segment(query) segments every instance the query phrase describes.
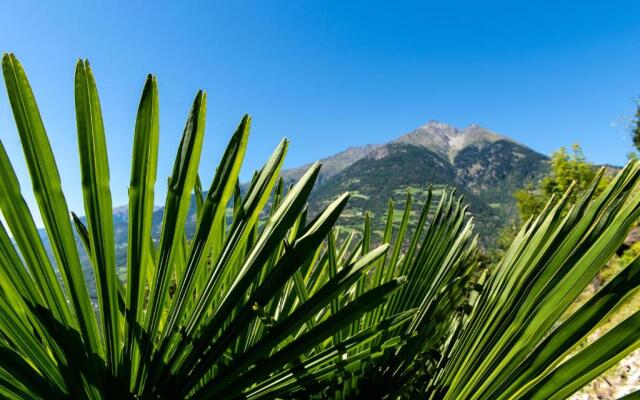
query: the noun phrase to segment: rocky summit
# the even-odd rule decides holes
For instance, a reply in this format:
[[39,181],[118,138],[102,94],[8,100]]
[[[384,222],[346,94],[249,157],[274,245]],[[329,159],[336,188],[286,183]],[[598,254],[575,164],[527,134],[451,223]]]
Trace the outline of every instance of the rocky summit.
[[[342,222],[346,227],[363,223],[363,210],[369,210],[375,214],[386,213],[389,199],[393,199],[396,208],[401,209],[408,192],[412,194],[416,207],[425,199],[430,184],[436,199],[445,186],[454,187],[464,195],[476,220],[477,229],[487,244],[494,239],[499,228],[511,220],[515,213],[514,192],[528,182],[538,181],[549,169],[549,158],[503,135],[494,132],[475,124],[461,129],[439,121],[432,121],[385,144],[374,145],[352,148],[322,160],[323,171],[311,197],[311,210],[316,212],[342,192],[349,191],[352,195],[348,207],[343,214]],[[283,177],[290,182],[296,180],[306,170],[304,166],[283,172]]]

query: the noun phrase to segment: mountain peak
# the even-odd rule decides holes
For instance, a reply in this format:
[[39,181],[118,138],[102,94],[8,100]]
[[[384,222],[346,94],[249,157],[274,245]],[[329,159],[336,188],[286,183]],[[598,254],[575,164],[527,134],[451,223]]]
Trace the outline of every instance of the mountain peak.
[[424,124],[417,128],[417,130],[425,130],[434,129],[448,131],[453,132],[457,132],[458,130],[456,127],[450,124],[437,120],[429,120],[428,122]]
[[495,133],[476,124],[470,125],[463,129],[459,129],[452,125],[440,121],[432,120],[395,140],[393,143],[409,144],[426,148],[448,158],[452,162],[455,157],[460,151],[469,146],[476,146],[482,148],[487,144],[495,142],[499,140],[511,140],[505,137]]
[[[481,148],[491,143],[501,140],[514,141],[497,134],[477,124],[472,124],[462,129],[438,120],[431,120],[414,130],[386,144],[373,144],[355,147],[350,147],[332,156],[321,159],[322,168],[318,179],[319,183],[337,174],[362,159],[366,158],[381,159],[390,153],[390,144],[409,144],[427,149],[447,159],[453,164],[456,155],[462,150],[472,145]],[[289,169],[282,171],[281,175],[287,183],[299,179],[311,164],[306,164],[299,167]]]
[[479,125],[474,123],[475,124],[471,124],[465,128],[464,129],[464,130],[468,130],[479,129],[487,130],[487,129]]

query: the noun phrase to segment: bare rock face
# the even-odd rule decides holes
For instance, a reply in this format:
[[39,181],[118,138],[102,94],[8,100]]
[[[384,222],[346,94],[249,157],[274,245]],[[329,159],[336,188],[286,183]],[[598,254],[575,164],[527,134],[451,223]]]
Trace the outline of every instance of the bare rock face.
[[463,129],[458,129],[455,127],[439,121],[431,121],[409,133],[402,136],[394,141],[396,143],[404,143],[422,147],[435,152],[447,158],[453,163],[457,154],[461,151],[469,146],[474,146],[481,149],[487,145],[500,140],[505,140],[513,142],[513,140],[495,133],[480,126],[475,124],[469,126]]
[[[452,125],[433,120],[386,144],[369,144],[357,147],[351,147],[332,156],[321,159],[322,167],[318,181],[320,183],[344,170],[358,161],[366,157],[378,160],[384,158],[392,151],[391,146],[395,144],[404,144],[419,147],[435,153],[454,163],[455,157],[463,150],[471,146],[481,149],[492,143],[503,140],[513,143],[517,143],[511,139],[493,132],[478,125],[473,124],[463,129],[459,129]],[[301,177],[311,164],[306,164],[299,167],[289,169],[282,172],[283,179],[288,182],[294,181]]]

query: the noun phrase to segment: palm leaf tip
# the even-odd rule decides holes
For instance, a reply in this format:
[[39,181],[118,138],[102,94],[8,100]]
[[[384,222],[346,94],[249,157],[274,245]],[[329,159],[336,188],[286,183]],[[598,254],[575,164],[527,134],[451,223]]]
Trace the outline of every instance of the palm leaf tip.
[[[350,195],[344,193],[318,211],[309,204],[321,166],[316,161],[294,185],[279,178],[289,142],[285,137],[248,185],[240,185],[239,178],[249,136],[251,116],[243,115],[225,150],[208,190],[204,192],[198,172],[205,131],[207,94],[198,90],[188,115],[171,174],[160,232],[154,232],[154,200],[159,138],[159,97],[156,76],[146,76],[134,128],[125,285],[117,275],[106,138],[97,86],[88,60],[77,60],[74,86],[85,217],[69,213],[49,140],[25,72],[13,53],[4,53],[1,61],[7,91],[53,257],[49,258],[4,147],[0,142],[0,208],[4,218],[0,228],[0,276],[0,317],[0,396],[10,398],[264,398],[397,398],[401,396],[453,399],[563,398],[640,345],[637,313],[584,350],[579,341],[591,332],[640,284],[640,261],[636,259],[582,307],[565,315],[572,303],[617,248],[631,224],[640,217],[640,196],[632,191],[640,178],[640,164],[631,161],[601,193],[595,190],[602,172],[574,205],[567,194],[549,203],[540,215],[526,223],[502,261],[489,271],[480,266],[474,222],[460,196],[447,187],[439,198],[431,190],[417,213],[409,192],[398,225],[393,201],[389,203],[381,235],[375,231],[376,215],[367,212],[363,229],[349,234],[337,228]],[[86,249],[98,297],[94,312],[75,239]],[[195,234],[188,236],[185,226],[195,207]]]

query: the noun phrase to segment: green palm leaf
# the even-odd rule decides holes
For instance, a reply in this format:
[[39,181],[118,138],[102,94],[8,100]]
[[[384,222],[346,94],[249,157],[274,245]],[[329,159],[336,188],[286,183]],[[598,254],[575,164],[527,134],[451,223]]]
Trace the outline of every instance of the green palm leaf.
[[[205,130],[206,92],[198,92],[188,116],[169,184],[157,248],[152,232],[159,135],[159,98],[156,78],[148,75],[140,101],[135,126],[130,187],[126,283],[117,277],[106,141],[96,83],[87,61],[77,62],[75,96],[85,220],[69,213],[53,154],[30,85],[18,60],[12,55],[3,56],[3,74],[38,205],[54,255],[50,261],[4,146],[0,143],[0,206],[4,219],[0,231],[0,397],[100,399],[141,398],[269,398],[352,399],[401,397],[466,399],[565,398],[640,345],[640,318],[637,313],[579,352],[577,345],[640,285],[640,261],[635,260],[596,295],[567,317],[567,309],[617,248],[632,223],[640,217],[640,195],[632,193],[640,177],[640,164],[631,163],[596,197],[597,179],[575,205],[569,204],[569,193],[556,204],[551,202],[538,217],[527,222],[500,263],[488,271],[479,263],[477,239],[463,199],[447,188],[436,203],[432,191],[416,215],[410,193],[399,211],[390,201],[382,234],[372,231],[373,217],[367,212],[362,230],[345,233],[336,226],[350,196],[346,192],[314,215],[307,203],[321,166],[316,163],[297,182],[287,187],[279,177],[289,141],[283,140],[243,192],[238,182],[250,131],[250,116],[244,116],[230,139],[207,192],[203,192],[198,172]],[[94,270],[93,278],[84,276],[71,221]],[[195,235],[188,238],[184,227],[193,203],[196,215]],[[85,279],[95,279],[99,301],[92,305]]]

